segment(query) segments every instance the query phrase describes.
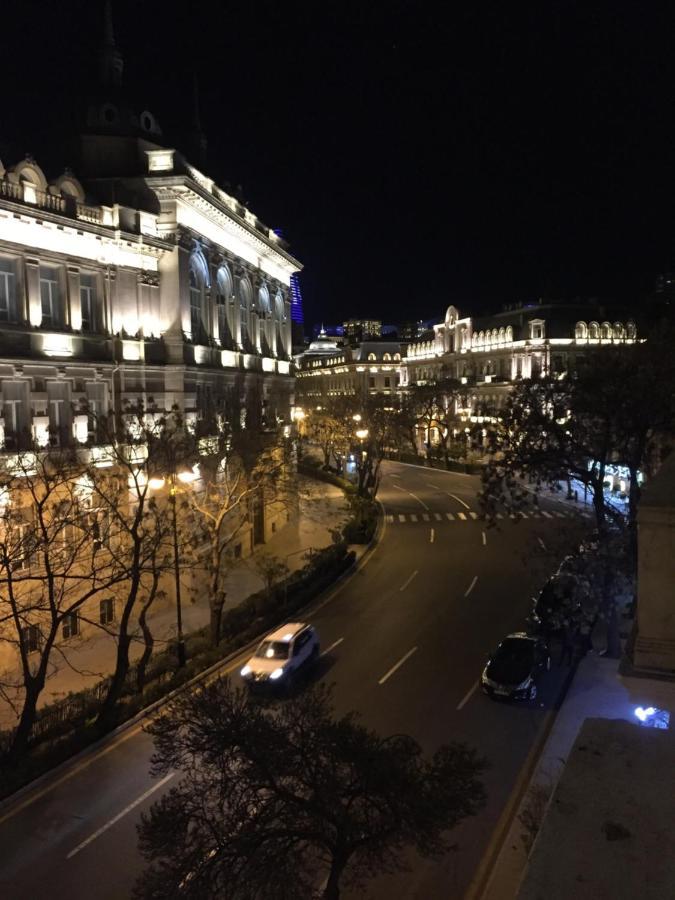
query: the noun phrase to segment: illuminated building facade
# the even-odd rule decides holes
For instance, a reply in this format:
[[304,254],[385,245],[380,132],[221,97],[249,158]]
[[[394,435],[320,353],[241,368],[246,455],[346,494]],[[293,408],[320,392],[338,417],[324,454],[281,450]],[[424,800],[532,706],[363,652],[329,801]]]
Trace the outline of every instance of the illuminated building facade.
[[241,422],[275,423],[288,417],[292,395],[292,277],[301,267],[275,233],[175,149],[163,145],[161,129],[152,112],[131,102],[122,86],[123,61],[115,45],[109,13],[100,61],[101,79],[89,104],[79,146],[77,176],[70,171],[49,178],[34,159],[0,161],[0,440],[5,449],[16,450],[31,445],[93,443],[92,416],[77,410],[86,407],[100,417],[114,410],[122,417],[126,401],[142,400],[147,407],[163,411],[179,406],[188,421],[233,404],[241,409]]
[[513,384],[523,379],[562,375],[573,369],[578,358],[610,346],[632,343],[638,338],[634,319],[624,316],[621,321],[609,321],[604,309],[586,304],[539,303],[511,308],[490,316],[463,318],[454,306],[448,307],[444,320],[433,327],[425,338],[410,344],[401,371],[401,387],[438,381],[444,377],[456,379],[466,386],[465,409],[468,414],[489,414],[502,406]]

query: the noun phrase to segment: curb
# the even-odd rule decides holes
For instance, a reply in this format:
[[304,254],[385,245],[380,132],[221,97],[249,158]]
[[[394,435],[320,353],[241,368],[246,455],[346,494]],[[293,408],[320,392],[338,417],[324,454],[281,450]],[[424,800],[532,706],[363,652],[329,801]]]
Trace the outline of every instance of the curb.
[[[132,717],[75,754],[37,777],[0,801],[0,823],[12,813],[12,807],[16,805],[21,806],[21,801],[33,791],[38,790],[51,779],[55,779],[54,788],[59,783],[73,776],[76,772],[76,764],[91,756],[93,761],[97,754],[105,746],[153,715],[160,708],[185,691],[193,689],[200,683],[207,680],[239,657],[250,651],[256,646],[267,631],[265,631],[173,690],[163,697],[135,713]],[[361,557],[353,562],[336,580],[330,588],[326,588],[303,608],[297,611],[310,613],[315,612],[331,601],[344,586],[347,580],[363,568],[376,549],[386,528],[382,503],[376,500],[379,509],[378,522],[375,532]],[[30,804],[31,800],[27,798],[24,807]],[[68,768],[73,768],[73,772],[68,775]]]

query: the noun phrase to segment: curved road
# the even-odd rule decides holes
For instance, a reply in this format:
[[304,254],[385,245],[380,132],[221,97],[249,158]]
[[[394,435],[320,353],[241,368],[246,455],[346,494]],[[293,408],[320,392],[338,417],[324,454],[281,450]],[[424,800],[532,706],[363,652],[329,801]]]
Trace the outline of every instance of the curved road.
[[[561,688],[564,670],[554,666],[544,678],[537,703],[516,706],[491,702],[476,687],[487,654],[506,633],[520,627],[541,574],[534,575],[527,555],[566,522],[572,532],[578,527],[563,503],[542,503],[541,512],[518,522],[502,520],[491,530],[478,517],[476,477],[386,462],[379,494],[386,513],[384,534],[370,560],[311,615],[326,651],[316,676],[334,682],[337,711],[359,710],[366,723],[382,733],[406,732],[416,737],[428,752],[447,740],[463,740],[475,746],[492,764],[485,778],[489,798],[485,810],[453,833],[459,849],[434,862],[411,857],[409,872],[375,879],[359,897],[428,900],[462,897],[473,877],[523,765]],[[112,900],[126,897],[142,864],[137,852],[135,827],[140,811],[148,808],[164,787],[147,776],[152,743],[138,725],[114,738],[13,804],[0,808],[0,894],[18,900],[47,896],[54,898]]]

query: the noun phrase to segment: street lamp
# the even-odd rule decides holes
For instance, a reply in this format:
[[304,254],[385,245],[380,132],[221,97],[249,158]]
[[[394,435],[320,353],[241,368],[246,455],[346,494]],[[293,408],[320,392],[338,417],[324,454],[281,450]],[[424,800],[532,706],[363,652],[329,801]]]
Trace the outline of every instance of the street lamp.
[[355,431],[356,436],[360,441],[364,441],[368,436],[369,432],[368,429],[364,428],[363,429],[359,429]]
[[[190,484],[200,477],[195,465],[192,470],[186,470],[178,472],[172,471],[169,477],[169,494],[172,512],[173,547],[174,555],[174,568],[176,603],[177,649],[177,656],[178,666],[182,668],[186,663],[186,651],[182,623],[182,611],[179,558],[176,498],[178,490],[176,486],[176,479],[183,484]],[[166,483],[164,478],[155,476],[149,479],[148,487],[154,490],[160,490]]]
[[352,416],[353,421],[357,422],[357,423],[361,421],[363,419],[362,418],[361,414],[357,413]]

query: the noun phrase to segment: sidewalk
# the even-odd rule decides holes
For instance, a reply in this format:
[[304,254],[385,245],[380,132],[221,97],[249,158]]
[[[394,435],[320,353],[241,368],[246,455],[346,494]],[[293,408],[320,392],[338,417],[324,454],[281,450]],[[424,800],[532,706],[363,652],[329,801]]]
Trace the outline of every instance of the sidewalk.
[[525,830],[518,817],[528,806],[532,809],[536,806],[542,814],[546,800],[552,794],[583,721],[587,718],[622,719],[634,724],[638,721],[634,713],[635,707],[654,707],[671,712],[671,728],[675,726],[675,681],[620,675],[618,671],[619,660],[607,659],[591,653],[581,660],[564,702],[557,716],[526,791],[517,810],[482,895],[482,900],[514,900],[517,896],[520,883],[526,869],[527,857],[522,838]]
[[[276,557],[285,563],[292,572],[306,564],[306,554],[310,549],[318,550],[332,544],[331,530],[340,528],[348,516],[344,495],[339,488],[307,478],[298,477],[299,502],[297,515],[283,528],[230,571],[225,581],[227,596],[225,610],[232,608],[265,586],[255,566],[256,560],[262,554]],[[70,647],[67,660],[55,653],[52,658],[53,668],[40,699],[40,707],[61,698],[71,692],[93,685],[114,670],[116,643],[114,638],[98,630],[93,636],[71,639],[79,643]],[[155,651],[159,651],[176,638],[176,607],[172,600],[159,603],[148,619],[155,639]],[[182,606],[183,632],[187,634],[209,624],[209,599],[205,596],[198,602],[190,602],[187,591]],[[0,700],[0,729],[11,728],[15,723],[15,716],[8,703]],[[132,661],[142,655],[143,643],[139,640],[132,643],[130,654]]]

